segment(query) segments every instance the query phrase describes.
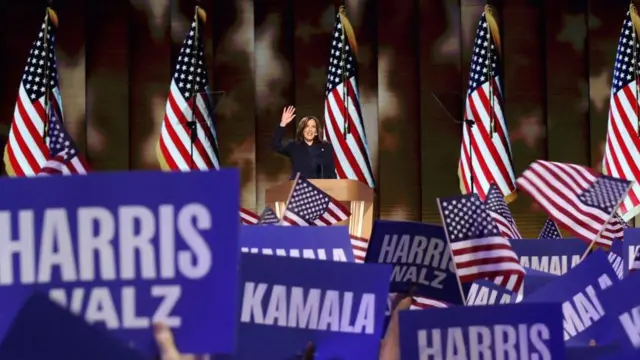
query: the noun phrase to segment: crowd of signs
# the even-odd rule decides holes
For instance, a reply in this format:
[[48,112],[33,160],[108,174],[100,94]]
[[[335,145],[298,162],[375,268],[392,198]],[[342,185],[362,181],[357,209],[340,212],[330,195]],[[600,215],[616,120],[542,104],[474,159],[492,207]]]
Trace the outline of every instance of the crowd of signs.
[[587,244],[575,239],[551,240],[516,240],[510,241],[527,272],[522,293],[516,295],[484,279],[463,287],[467,299],[462,298],[442,226],[410,222],[376,221],[365,264],[355,263],[346,227],[321,227],[239,226],[239,175],[234,169],[216,172],[188,173],[133,172],[92,174],[88,176],[1,180],[0,233],[0,359],[143,359],[157,355],[151,324],[162,321],[173,329],[178,347],[183,353],[220,354],[215,359],[294,359],[313,341],[316,359],[376,359],[389,315],[388,294],[408,292],[447,303],[450,307],[399,312],[401,359],[640,359],[640,276],[628,270],[640,238],[640,230],[630,228],[608,254],[598,250],[582,260]]

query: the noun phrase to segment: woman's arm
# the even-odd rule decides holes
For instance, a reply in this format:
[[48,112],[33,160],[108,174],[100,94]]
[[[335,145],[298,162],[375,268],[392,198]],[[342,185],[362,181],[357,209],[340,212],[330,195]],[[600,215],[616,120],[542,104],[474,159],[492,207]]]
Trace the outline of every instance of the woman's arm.
[[325,155],[324,174],[325,179],[337,179],[336,170],[334,160],[334,151],[333,146],[329,143],[325,143],[325,147],[327,150]]
[[291,143],[290,141],[285,144],[282,143],[283,134],[285,128],[282,126],[278,126],[275,131],[272,138],[272,147],[273,151],[286,156],[289,156],[289,152]]

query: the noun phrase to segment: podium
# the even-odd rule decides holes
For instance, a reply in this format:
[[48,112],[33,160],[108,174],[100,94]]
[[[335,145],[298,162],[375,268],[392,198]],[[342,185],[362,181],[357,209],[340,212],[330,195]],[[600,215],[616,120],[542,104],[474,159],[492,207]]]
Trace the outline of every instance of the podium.
[[[308,181],[334,198],[347,206],[351,212],[351,218],[336,225],[348,225],[350,234],[362,238],[369,239],[371,234],[373,224],[374,212],[374,190],[367,185],[357,180],[318,179]],[[282,218],[287,200],[294,181],[287,181],[271,187],[266,190],[265,199],[266,205],[271,207],[279,218]]]

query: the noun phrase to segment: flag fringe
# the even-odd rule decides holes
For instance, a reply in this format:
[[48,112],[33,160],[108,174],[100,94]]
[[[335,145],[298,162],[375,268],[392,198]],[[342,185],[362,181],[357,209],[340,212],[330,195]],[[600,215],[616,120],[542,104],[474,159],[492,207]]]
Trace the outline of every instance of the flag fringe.
[[207,16],[206,11],[200,7],[198,6],[197,5],[196,10],[197,16],[199,17],[203,24],[206,24]]
[[357,47],[357,43],[354,30],[348,19],[346,15],[346,9],[343,4],[339,9],[339,14],[341,23],[349,41],[349,43],[353,51],[353,55],[357,60],[357,55],[358,51]]
[[632,3],[631,2],[629,9],[630,15],[636,34],[640,34],[640,17],[637,10],[636,6]]
[[502,58],[502,51],[500,34],[498,24],[494,16],[494,8],[490,5],[485,5],[485,15],[489,29],[490,29],[491,35],[495,45],[498,55]]
[[49,17],[49,20],[52,25],[57,28],[58,26],[58,18],[57,14],[52,8],[48,7],[47,9],[47,13]]

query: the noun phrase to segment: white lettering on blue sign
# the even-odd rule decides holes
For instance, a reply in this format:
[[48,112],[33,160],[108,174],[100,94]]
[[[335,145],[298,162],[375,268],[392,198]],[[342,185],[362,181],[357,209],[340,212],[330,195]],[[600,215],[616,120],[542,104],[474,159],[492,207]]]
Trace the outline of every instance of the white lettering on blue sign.
[[419,284],[435,288],[442,289],[443,287],[443,282],[448,274],[442,271],[436,270],[430,272],[428,268],[424,267],[397,265],[393,267],[391,278],[391,282],[409,282],[415,284]]
[[[363,293],[359,302],[354,303],[354,293],[349,291],[325,290],[315,288],[307,289],[300,287],[288,287],[284,285],[272,285],[264,283],[245,282],[241,313],[241,322],[273,326],[350,333],[360,333],[373,334],[375,327],[375,293]],[[353,312],[357,312],[355,317],[351,317]],[[269,296],[265,295],[270,292]]]
[[[562,304],[563,316],[564,340],[568,340],[587,329],[594,323],[598,321],[604,314],[604,310],[597,296],[596,291],[593,286],[589,285],[582,291],[575,294],[571,300],[566,301]],[[598,285],[602,291],[612,285],[611,280],[605,273],[598,278]]]
[[[557,256],[520,256],[520,264],[524,267],[557,275],[563,275],[571,268],[575,267],[581,260],[581,255],[574,255],[570,256],[564,255],[559,255]],[[569,260],[570,262],[570,268],[569,265]]]
[[[289,257],[310,259],[327,260],[327,250],[323,249],[290,249],[256,248],[241,247],[241,252],[246,253],[268,255],[272,255]],[[329,260],[340,262],[346,262],[347,258],[343,249],[339,248],[328,249],[331,251],[331,257]]]
[[448,249],[444,240],[436,238],[427,238],[423,236],[397,235],[390,235],[385,235],[378,259],[379,263],[411,264],[427,266],[442,270],[455,271]]
[[640,306],[636,306],[630,310],[619,315],[619,320],[627,336],[634,348],[640,348]]
[[485,286],[481,286],[475,283],[473,283],[470,288],[469,291],[466,304],[469,306],[491,305],[498,304],[506,304],[511,303],[511,295],[503,293],[498,299],[498,291]]
[[619,279],[622,279],[624,275],[623,271],[623,259],[619,256],[613,252],[609,252],[608,257],[608,259],[611,265]]
[[627,266],[627,270],[629,270],[632,268],[634,261],[636,252],[640,246],[635,245],[631,245],[629,246],[628,247],[629,255],[627,258],[628,262]]
[[[440,329],[418,330],[417,337],[420,360],[441,359],[533,359],[546,360],[551,359],[551,352],[545,342],[550,340],[550,330],[545,324],[539,323],[534,324],[500,325],[483,326],[455,327]],[[469,341],[465,343],[467,336]]]
[[[213,265],[212,251],[200,232],[211,229],[212,223],[211,214],[206,206],[194,202],[176,209],[173,205],[161,205],[156,209],[135,205],[120,206],[114,213],[105,207],[78,207],[73,215],[63,208],[46,209],[41,215],[30,209],[24,209],[17,212],[0,211],[0,280],[0,286],[40,284],[51,283],[54,271],[58,271],[62,283],[105,281],[175,279],[178,273],[186,279],[200,279],[208,274]],[[110,329],[123,328],[133,329],[149,327],[152,322],[163,321],[169,326],[180,327],[181,317],[171,315],[173,309],[180,299],[182,291],[180,284],[153,285],[148,296],[161,300],[154,314],[136,314],[136,288],[132,286],[123,286],[115,297],[107,287],[76,286],[68,293],[62,288],[51,289],[49,293],[50,298],[76,314],[83,314],[89,323],[102,322]],[[75,228],[71,227],[70,217],[76,217]],[[17,261],[18,274],[13,272]],[[114,303],[114,299],[120,298],[120,304]],[[11,228],[15,221],[17,229]],[[177,247],[178,241],[183,246]]]

